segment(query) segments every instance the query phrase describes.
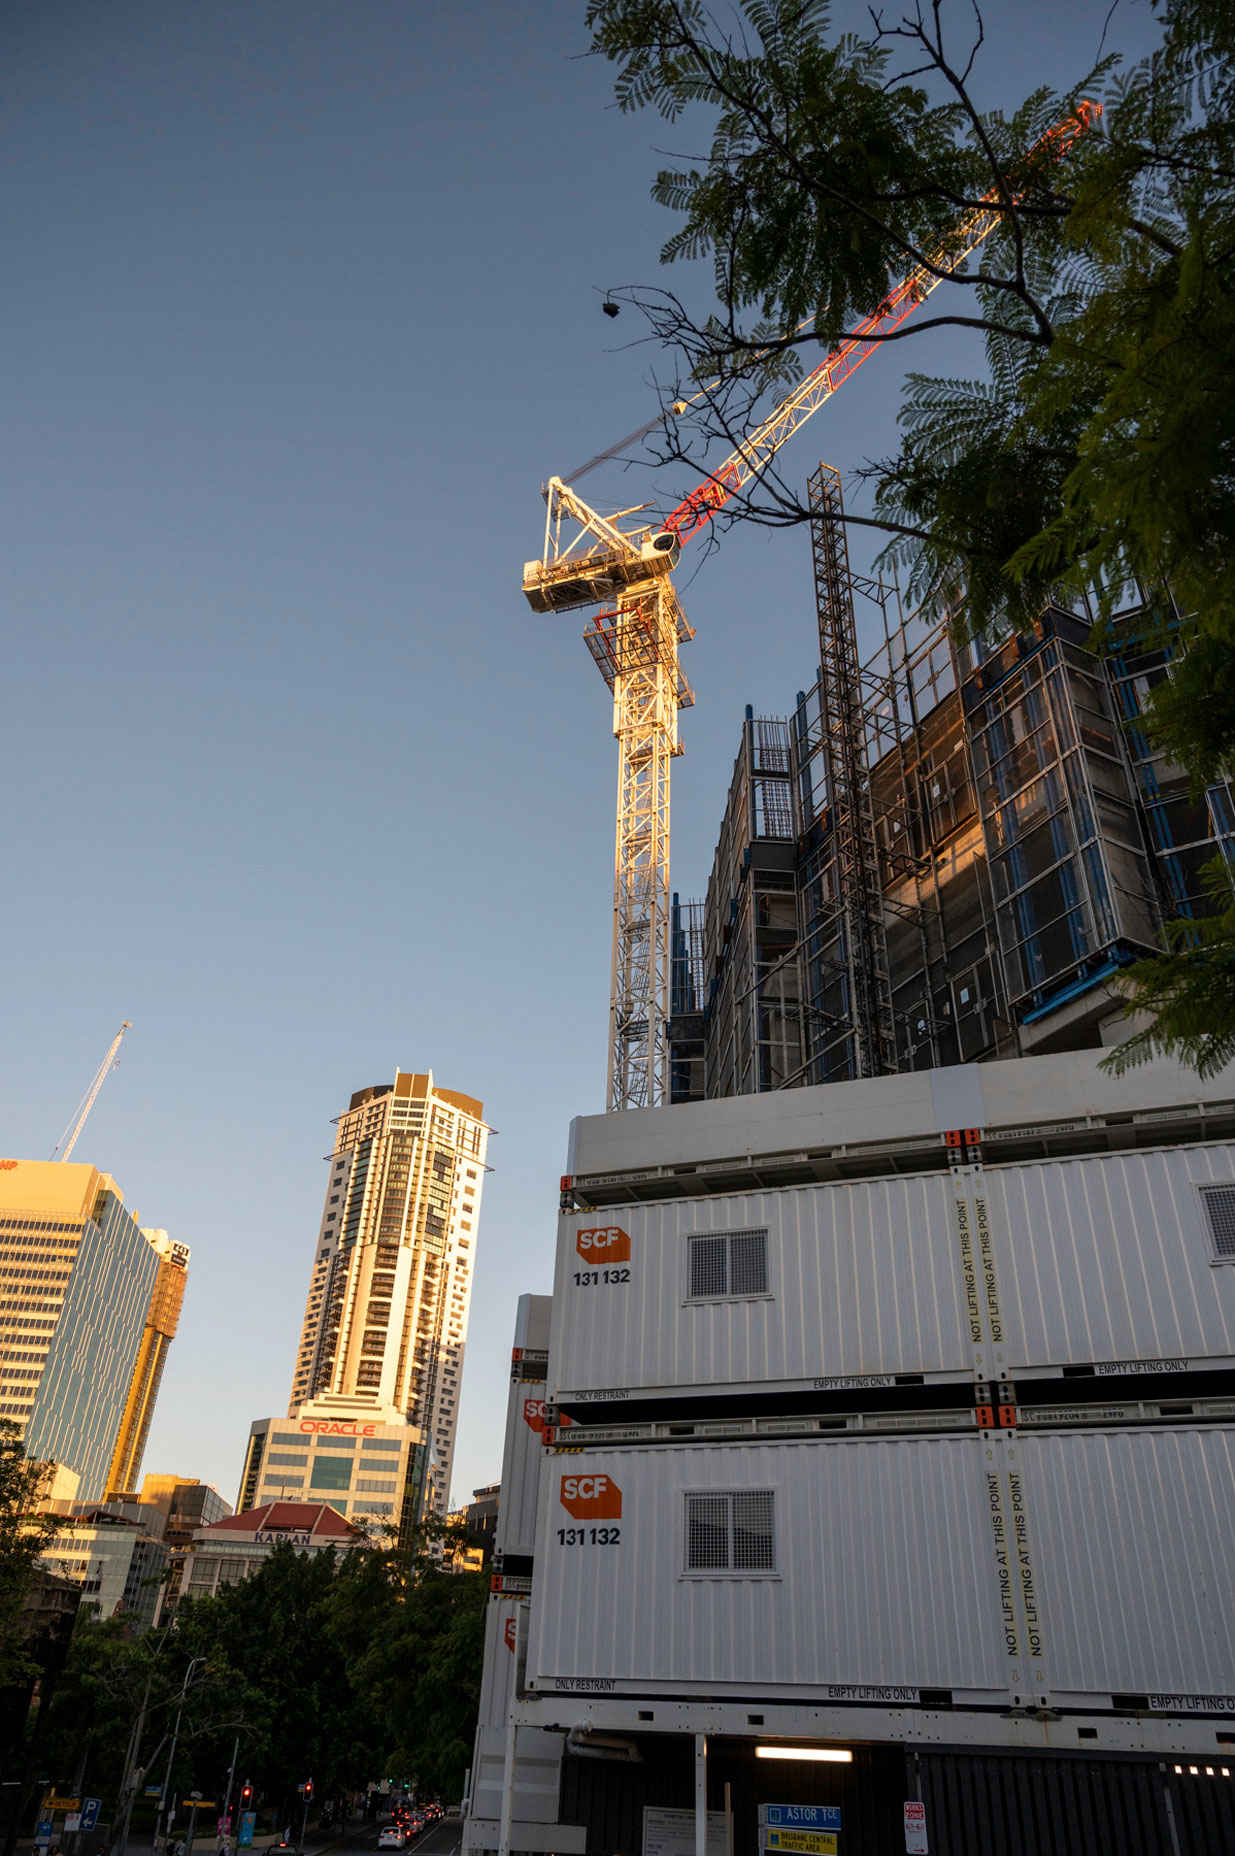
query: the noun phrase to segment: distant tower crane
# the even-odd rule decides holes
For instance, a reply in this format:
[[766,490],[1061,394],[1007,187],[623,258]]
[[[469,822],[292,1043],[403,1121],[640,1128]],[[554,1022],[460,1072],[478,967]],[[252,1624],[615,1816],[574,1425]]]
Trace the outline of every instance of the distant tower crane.
[[[873,352],[994,229],[1007,209],[994,191],[958,221],[953,237],[931,262],[913,270],[869,317],[782,401],[771,415],[684,499],[660,526],[634,521],[648,505],[602,517],[560,478],[551,477],[544,489],[547,508],[543,556],[524,565],[523,590],[534,611],[554,613],[602,604],[583,636],[613,695],[613,731],[619,743],[607,1102],[610,1111],[659,1105],[668,1098],[671,955],[670,894],[670,763],[680,752],[676,713],[695,699],[679,665],[679,647],[694,635],[677,600],[670,577],[688,540],[745,484],[762,473],[780,448]],[[1082,102],[1075,114],[1050,129],[1034,148],[1054,143],[1061,157],[1101,110],[1101,104]]]
[[119,1063],[118,1053],[125,1034],[131,1028],[131,1021],[125,1021],[116,1035],[85,1096],[75,1112],[69,1126],[50,1157],[54,1161],[63,1143],[64,1151],[60,1156],[61,1162],[67,1162],[70,1156],[108,1073]]

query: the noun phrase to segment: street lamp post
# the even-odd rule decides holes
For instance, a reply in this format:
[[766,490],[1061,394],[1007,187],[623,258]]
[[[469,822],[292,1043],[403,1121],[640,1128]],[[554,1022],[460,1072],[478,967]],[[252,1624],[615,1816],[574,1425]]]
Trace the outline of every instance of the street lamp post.
[[[192,1675],[195,1668],[207,1659],[203,1656],[199,1656],[190,1661],[182,1686],[168,1758],[158,1805],[159,1818],[162,1819],[166,1807],[184,1704]],[[165,1823],[164,1834],[164,1843],[169,1842],[167,1826]],[[155,1847],[158,1847],[157,1821]]]

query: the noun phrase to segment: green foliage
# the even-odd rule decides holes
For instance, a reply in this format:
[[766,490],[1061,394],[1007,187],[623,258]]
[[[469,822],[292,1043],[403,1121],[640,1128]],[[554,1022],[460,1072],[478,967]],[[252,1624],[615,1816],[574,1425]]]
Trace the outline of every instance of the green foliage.
[[[1152,694],[1145,724],[1198,783],[1230,768],[1235,714],[1235,0],[1159,0],[1161,45],[1128,71],[1110,58],[1066,92],[1035,91],[1009,112],[977,110],[967,80],[982,37],[954,54],[939,23],[947,12],[918,0],[886,28],[876,14],[869,43],[834,34],[824,0],[741,0],[715,16],[698,0],[590,0],[594,49],[616,63],[620,106],[706,116],[713,128],[707,164],[660,174],[653,195],[680,220],[661,257],[711,257],[719,308],[694,318],[673,299],[643,305],[697,379],[713,367],[719,384],[673,432],[675,459],[722,440],[728,450],[767,410],[765,389],[787,354],[808,366],[884,299],[890,284],[920,265],[947,274],[894,340],[949,321],[981,335],[981,373],[968,380],[907,376],[898,455],[873,465],[875,520],[895,537],[884,555],[908,569],[912,597],[978,635],[1027,625],[1050,599],[1097,598],[1099,646],[1127,585],[1166,590],[1176,672]],[[1213,888],[1214,923],[1175,925],[1168,952],[1129,982],[1134,1006],[1157,1014],[1157,1046],[1209,1065],[1235,1031],[1235,989],[1222,948],[1227,906]],[[956,221],[984,199],[999,215],[980,255],[949,271]],[[779,485],[761,504],[757,486],[735,499],[733,512],[771,521],[808,518]],[[1052,134],[1084,98],[1101,99],[1104,113],[1081,135]],[[733,381],[752,382],[745,401],[734,400]]]
[[430,1522],[410,1544],[311,1556],[280,1546],[254,1576],[205,1599],[181,1601],[174,1627],[133,1637],[122,1619],[81,1622],[45,1727],[44,1754],[59,1783],[67,1784],[84,1764],[90,1783],[103,1791],[116,1824],[144,1780],[161,1783],[183,1694],[173,1787],[176,1799],[197,1788],[213,1798],[224,1783],[237,1735],[241,1770],[285,1822],[296,1808],[296,1786],[312,1775],[319,1798],[339,1788],[354,1788],[395,1769],[428,1790],[458,1797],[471,1755],[479,1691],[487,1581],[481,1574],[445,1572],[432,1550],[439,1540],[457,1546],[457,1532]]
[[1152,1022],[1114,1049],[1105,1066],[1120,1075],[1158,1053],[1171,1054],[1195,1069],[1203,1080],[1214,1076],[1235,1059],[1235,1014],[1230,1003],[1235,995],[1235,892],[1225,860],[1219,858],[1206,865],[1203,873],[1215,913],[1199,921],[1177,920],[1167,925],[1168,952],[1139,962],[1124,980],[1129,1014],[1148,1013]]
[[25,1608],[35,1575],[35,1564],[59,1532],[60,1522],[38,1513],[46,1467],[28,1459],[16,1425],[6,1419],[0,1421],[0,1689],[18,1687],[36,1673],[36,1664],[30,1653],[28,1616]]

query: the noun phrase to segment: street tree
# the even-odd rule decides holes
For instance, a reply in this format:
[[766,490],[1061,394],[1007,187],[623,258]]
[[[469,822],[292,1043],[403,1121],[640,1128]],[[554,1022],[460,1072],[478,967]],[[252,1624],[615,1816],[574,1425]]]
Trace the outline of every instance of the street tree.
[[41,1511],[50,1466],[28,1458],[17,1426],[9,1419],[0,1420],[0,1691],[26,1684],[38,1669],[31,1653],[27,1601],[36,1578],[38,1563],[60,1531],[63,1522]]
[[[627,290],[673,359],[656,462],[705,469],[746,435],[784,388],[877,310],[895,281],[919,267],[939,281],[927,302],[884,340],[900,345],[942,325],[968,332],[975,346],[971,378],[906,375],[897,453],[868,462],[869,510],[846,518],[887,532],[885,559],[906,568],[912,597],[970,634],[997,636],[1034,620],[1050,598],[1093,602],[1100,648],[1129,583],[1146,595],[1145,632],[1177,654],[1177,674],[1150,695],[1148,727],[1198,785],[1231,772],[1235,732],[1235,0],[1159,0],[1160,45],[1129,68],[1110,56],[1063,91],[1040,87],[1001,110],[980,110],[972,86],[984,36],[980,11],[915,0],[904,14],[873,9],[865,37],[835,33],[826,0],[741,0],[715,13],[700,0],[590,0],[594,50],[617,65],[617,101],[711,136],[706,159],[661,171],[652,193],[678,220],[661,258],[711,260],[713,300],[694,305],[668,290]],[[1167,954],[1138,964],[1126,981],[1131,1007],[1149,1011],[1151,1024],[1115,1054],[1117,1066],[1165,1048],[1210,1071],[1235,1054],[1235,897],[1222,864],[1210,870],[1211,919],[1174,925]],[[806,521],[804,501],[773,465],[730,501],[719,520]],[[996,216],[978,259],[958,259],[963,219],[981,205]]]

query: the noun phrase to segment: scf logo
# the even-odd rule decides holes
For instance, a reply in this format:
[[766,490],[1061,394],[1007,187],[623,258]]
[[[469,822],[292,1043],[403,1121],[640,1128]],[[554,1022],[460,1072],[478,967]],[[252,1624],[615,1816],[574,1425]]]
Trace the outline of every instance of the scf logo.
[[578,1253],[585,1262],[603,1264],[624,1262],[629,1260],[631,1253],[631,1241],[629,1235],[619,1226],[580,1229],[577,1234],[576,1245]]
[[517,1619],[512,1616],[505,1620],[503,1631],[504,1642],[508,1650],[515,1652],[517,1636]]
[[[529,1398],[524,1399],[523,1415],[525,1423],[536,1433],[543,1434],[545,1421],[544,1416],[545,1402],[543,1398]],[[560,1428],[568,1427],[571,1423],[571,1419],[563,1413],[557,1421]]]
[[560,1503],[575,1519],[618,1519],[622,1513],[622,1496],[620,1488],[606,1474],[572,1474],[561,1477]]

